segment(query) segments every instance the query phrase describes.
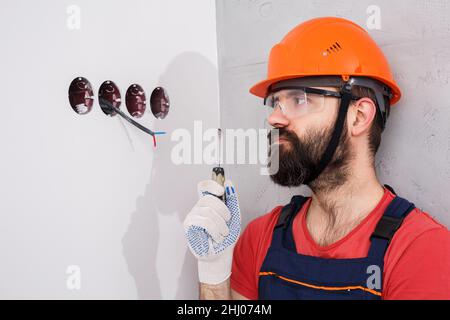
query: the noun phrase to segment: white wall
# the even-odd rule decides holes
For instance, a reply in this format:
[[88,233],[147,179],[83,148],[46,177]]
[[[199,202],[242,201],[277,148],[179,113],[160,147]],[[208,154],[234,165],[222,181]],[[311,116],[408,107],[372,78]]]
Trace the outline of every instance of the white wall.
[[[132,298],[197,298],[196,264],[186,247],[181,222],[196,199],[196,184],[199,179],[210,177],[211,166],[174,166],[170,160],[170,152],[175,142],[170,141],[170,132],[179,127],[193,131],[193,120],[202,119],[204,127],[218,127],[218,89],[215,2],[207,0],[146,0],[112,1],[108,0],[32,1],[2,0],[0,12],[0,88],[2,103],[2,123],[0,127],[0,217],[0,298]],[[77,76],[87,77],[94,87],[96,97],[100,83],[109,79],[116,82],[124,98],[127,87],[134,82],[143,85],[148,98],[155,87],[161,85],[167,89],[171,100],[171,111],[165,120],[156,120],[149,110],[139,121],[153,129],[167,131],[169,135],[160,137],[157,149],[153,148],[150,137],[117,117],[111,119],[104,115],[97,103],[89,114],[81,116],[72,111],[67,96],[68,85]],[[66,270],[69,265],[78,265],[81,271],[81,290],[69,290],[66,285],[68,277]],[[77,5],[81,10],[81,29],[72,31],[67,26],[67,7]]]

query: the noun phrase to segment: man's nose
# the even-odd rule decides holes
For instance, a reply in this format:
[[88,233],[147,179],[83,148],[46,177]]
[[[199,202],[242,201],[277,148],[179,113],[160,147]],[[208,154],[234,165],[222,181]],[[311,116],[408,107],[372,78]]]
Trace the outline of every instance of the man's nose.
[[268,122],[272,127],[277,128],[286,127],[289,125],[289,121],[282,112],[280,108],[279,107],[275,107],[273,111],[268,117]]

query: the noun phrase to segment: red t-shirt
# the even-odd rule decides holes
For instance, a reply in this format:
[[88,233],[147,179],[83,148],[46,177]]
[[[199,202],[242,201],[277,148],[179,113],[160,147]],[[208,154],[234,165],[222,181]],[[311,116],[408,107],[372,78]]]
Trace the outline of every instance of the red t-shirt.
[[[384,257],[383,284],[382,299],[450,299],[450,233],[445,226],[441,225],[428,214],[416,208],[405,218],[393,238]],[[269,213],[257,218],[250,222],[239,239],[234,250],[231,280],[231,286],[233,290],[250,299],[258,299],[258,284],[259,272],[271,242],[273,229],[283,206],[278,206]],[[312,238],[306,226],[306,214],[312,199],[306,202],[293,221],[293,231],[294,239],[298,253],[305,255],[332,259],[359,258],[367,256],[370,244],[370,236],[373,232],[379,219],[394,196],[386,187],[384,196],[368,216],[346,236],[333,244],[326,246],[319,246]]]

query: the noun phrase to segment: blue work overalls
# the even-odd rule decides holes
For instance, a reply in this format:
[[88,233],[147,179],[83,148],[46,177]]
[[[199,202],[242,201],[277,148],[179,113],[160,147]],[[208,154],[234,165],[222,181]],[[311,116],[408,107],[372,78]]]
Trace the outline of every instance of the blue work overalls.
[[[308,198],[301,196],[294,196],[289,204],[283,207],[277,223],[274,229],[272,241],[259,273],[259,299],[363,299],[368,300],[381,299],[382,292],[384,256],[390,241],[406,216],[415,208],[413,204],[400,197],[396,196],[388,206],[370,238],[371,242],[367,257],[348,259],[330,259],[304,255],[297,253],[292,232],[292,226],[294,218]],[[395,193],[389,185],[384,186]]]

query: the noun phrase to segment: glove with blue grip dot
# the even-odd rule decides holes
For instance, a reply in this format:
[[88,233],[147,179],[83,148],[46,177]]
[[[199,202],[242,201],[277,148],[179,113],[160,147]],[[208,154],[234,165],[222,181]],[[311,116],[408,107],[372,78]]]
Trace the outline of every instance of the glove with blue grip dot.
[[[231,274],[231,269],[233,250],[239,236],[241,229],[241,216],[236,191],[231,181],[227,180],[223,186],[212,180],[205,180],[198,183],[198,189],[200,198],[196,204],[188,214],[183,223],[188,244],[191,251],[198,260],[198,269],[199,279],[201,283],[210,284],[218,284],[228,279]],[[220,198],[225,194],[225,204]]]

